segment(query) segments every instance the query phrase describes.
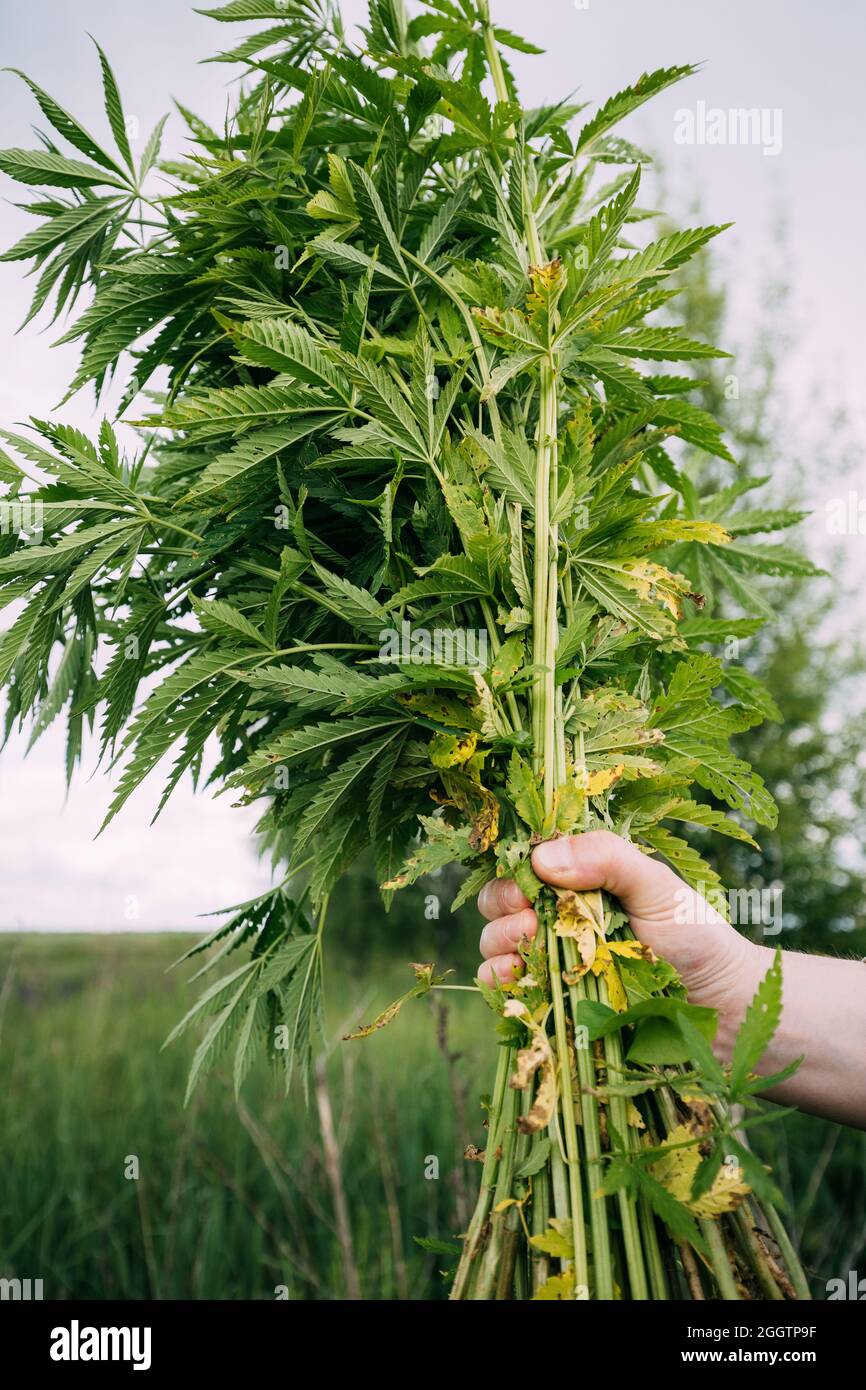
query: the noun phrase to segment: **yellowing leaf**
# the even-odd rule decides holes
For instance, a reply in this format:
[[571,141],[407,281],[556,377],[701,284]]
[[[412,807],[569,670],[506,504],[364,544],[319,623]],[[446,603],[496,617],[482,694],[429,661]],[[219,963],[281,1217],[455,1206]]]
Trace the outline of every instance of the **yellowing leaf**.
[[434,985],[438,985],[446,978],[450,971],[438,976],[434,975],[434,963],[412,963],[417,985],[391,1004],[376,1017],[372,1023],[361,1027],[343,1038],[344,1041],[363,1039],[387,1026],[399,1013],[405,1003],[412,999],[426,994]]
[[554,797],[551,831],[555,830],[563,834],[569,834],[576,829],[583,819],[585,796],[585,791],[571,779],[555,790]]
[[482,736],[486,739],[494,738],[501,732],[492,691],[482,675],[476,671],[473,675],[473,680],[476,688],[477,698],[476,716],[480,719]]
[[566,276],[561,257],[555,259],[542,265],[530,265],[529,272],[532,289],[527,298],[527,308],[532,315],[556,302],[565,287]]
[[512,753],[509,762],[507,785],[508,793],[518,814],[532,832],[542,832],[544,820],[544,809],[537,778],[529,765],[515,749]]
[[[743,1180],[739,1165],[733,1174],[724,1167],[718,1173],[711,1187],[696,1200],[691,1200],[691,1189],[695,1174],[701,1162],[701,1155],[697,1143],[692,1143],[688,1147],[676,1148],[663,1155],[649,1170],[652,1176],[698,1218],[714,1218],[736,1209],[751,1190]],[[678,1125],[667,1137],[667,1144],[689,1144],[696,1136],[688,1125]]]
[[574,1269],[572,1265],[564,1273],[556,1275],[550,1277],[533,1296],[532,1301],[570,1301],[575,1299],[576,1278]]
[[465,763],[474,756],[478,738],[477,732],[472,731],[461,736],[444,732],[437,732],[430,742],[429,749],[430,760],[433,765],[440,768],[448,768]]
[[401,705],[412,712],[431,719],[439,723],[463,730],[477,730],[479,726],[479,719],[474,711],[457,699],[437,693],[433,694],[423,691],[397,692],[396,699]]
[[593,974],[597,976],[603,975],[607,986],[610,1006],[618,1012],[624,1012],[628,1006],[627,997],[614,961],[609,944],[604,941],[599,943],[592,967]]
[[622,776],[625,766],[622,762],[611,768],[606,768],[587,774],[586,791],[589,796],[597,796],[606,790]]
[[751,1190],[741,1177],[730,1176],[723,1168],[717,1176],[709,1191],[705,1193],[696,1201],[687,1204],[697,1217],[715,1218],[738,1207]]
[[492,805],[488,803],[485,809],[473,823],[473,827],[470,837],[470,845],[480,853],[486,852],[495,841],[498,835],[498,803]]
[[628,1006],[628,1001],[614,957],[654,959],[652,952],[640,942],[630,940],[609,942],[605,940],[599,943],[592,965],[593,973],[597,976],[603,974],[607,985],[610,1005],[618,1012],[624,1012]]
[[492,685],[495,689],[508,684],[523,664],[524,658],[524,640],[516,635],[508,638],[502,646],[493,663],[491,674]]
[[[533,1035],[529,1046],[518,1051],[516,1059],[516,1070],[510,1081],[512,1088],[523,1090],[527,1088],[533,1075],[538,1071],[551,1056],[551,1050],[546,1035],[542,1029],[538,1028],[533,1031]],[[506,1013],[522,1016],[528,1024],[528,1012],[524,1004],[520,1010],[506,1008]],[[519,1001],[508,1001],[513,1005]]]
[[574,1241],[572,1223],[566,1220],[558,1220],[553,1218],[545,1232],[530,1237],[529,1243],[536,1249],[543,1253],[556,1258],[567,1260],[574,1260]]
[[683,615],[683,599],[691,592],[690,581],[683,575],[675,574],[654,562],[644,560],[627,565],[619,573],[620,580],[628,587],[636,591],[640,598],[658,603],[668,610],[675,619],[679,620]]
[[391,1004],[376,1017],[372,1023],[360,1027],[353,1032],[344,1036],[343,1041],[362,1039],[387,1026],[398,1014],[409,996],[407,995]]
[[518,1199],[514,1198],[505,1198],[495,1205],[493,1209],[495,1213],[501,1213],[515,1205],[520,1205]]
[[656,959],[650,948],[644,946],[641,942],[634,940],[625,940],[621,941],[611,941],[608,946],[612,954],[634,959],[641,958],[652,961]]
[[598,949],[604,944],[605,921],[601,896],[599,892],[580,893],[569,890],[557,890],[557,918],[555,929],[558,936],[575,940],[581,963],[562,973],[565,984],[574,985],[590,968],[594,969]]
[[556,890],[557,898],[557,920],[556,929],[558,936],[578,938],[587,926],[600,937],[604,936],[605,929],[603,908],[600,892],[577,892],[567,889]]
[[552,1119],[556,1104],[556,1081],[552,1050],[545,1029],[528,1016],[524,1005],[520,1015],[532,1030],[532,1037],[529,1047],[517,1051],[516,1070],[510,1079],[510,1084],[514,1089],[526,1090],[535,1074],[539,1072],[539,1080],[534,1100],[527,1114],[518,1118],[517,1127],[522,1134],[530,1134],[546,1127]]
[[458,769],[443,769],[441,774],[443,784],[453,804],[462,812],[470,822],[469,847],[479,853],[485,852],[497,840],[499,829],[499,803],[497,797],[474,777]]

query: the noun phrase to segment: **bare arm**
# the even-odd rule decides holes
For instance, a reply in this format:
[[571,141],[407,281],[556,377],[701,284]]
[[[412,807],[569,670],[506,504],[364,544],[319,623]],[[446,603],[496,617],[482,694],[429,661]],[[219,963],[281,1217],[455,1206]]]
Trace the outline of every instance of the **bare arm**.
[[[769,1098],[842,1123],[866,1129],[866,962],[789,952],[783,952],[783,1010],[780,1025],[758,1069],[763,1075],[778,1072],[800,1055],[805,1059],[793,1077],[765,1095]],[[722,1060],[728,1060],[737,1026],[758,983],[770,964],[773,953],[766,947],[752,946],[740,981],[720,1015],[717,1050]]]

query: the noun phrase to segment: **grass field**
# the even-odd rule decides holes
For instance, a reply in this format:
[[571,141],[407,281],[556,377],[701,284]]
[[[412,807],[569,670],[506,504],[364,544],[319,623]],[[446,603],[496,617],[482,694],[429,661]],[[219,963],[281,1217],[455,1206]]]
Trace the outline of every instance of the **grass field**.
[[[160,1055],[161,1042],[194,997],[185,982],[190,970],[165,975],[165,969],[190,943],[189,937],[0,937],[0,1055],[4,1080],[0,1109],[0,1273],[44,1279],[46,1296],[97,1298],[273,1298],[276,1285],[286,1285],[292,1297],[338,1298],[346,1292],[348,1254],[337,1233],[333,1190],[325,1165],[316,1094],[307,1109],[299,1092],[288,1099],[266,1065],[251,1076],[238,1111],[227,1079],[208,1080],[183,1111],[185,1076],[196,1040],[191,1035]],[[361,1293],[366,1298],[435,1296],[442,1288],[435,1261],[412,1238],[450,1236],[465,1187],[475,1177],[457,1157],[449,1065],[437,1046],[437,1022],[423,1004],[405,1014],[398,1032],[351,1044],[334,1043],[327,1079]],[[489,1045],[475,1000],[452,1005],[451,1049],[469,1042],[489,1070]],[[370,1003],[370,991],[335,980],[329,1031],[337,1039]],[[403,972],[391,964],[377,970],[376,1004],[405,988]],[[470,1059],[453,1064],[480,1120],[477,1096],[483,1079]],[[139,1158],[139,1180],[126,1178],[130,1155]],[[439,1179],[425,1177],[431,1155],[439,1159]]]
[[[191,940],[186,936],[0,936],[0,1277],[43,1278],[45,1298],[273,1299],[279,1285],[294,1299],[443,1297],[442,1258],[427,1252],[413,1238],[452,1239],[464,1224],[479,1169],[461,1158],[466,1142],[484,1143],[479,1096],[492,1080],[490,1016],[472,996],[448,995],[447,1039],[441,1038],[443,1020],[425,1000],[407,1010],[389,1030],[360,1043],[342,1044],[338,1037],[405,988],[405,969],[391,960],[365,959],[363,972],[350,970],[329,980],[331,1053],[308,1108],[298,1092],[287,1099],[265,1065],[253,1073],[236,1108],[228,1078],[215,1074],[183,1110],[185,1075],[196,1038],[191,1035],[160,1055],[161,1042],[192,999],[186,971],[164,972]],[[827,1280],[866,1266],[866,1136],[797,1115],[757,1132],[789,1200],[792,1227],[807,1231],[801,1246],[819,1298]]]

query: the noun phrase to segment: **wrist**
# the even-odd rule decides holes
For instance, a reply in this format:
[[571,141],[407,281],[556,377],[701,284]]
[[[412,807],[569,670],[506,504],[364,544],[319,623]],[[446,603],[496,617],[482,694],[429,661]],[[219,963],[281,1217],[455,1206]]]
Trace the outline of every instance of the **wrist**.
[[722,1062],[729,1062],[738,1029],[761,980],[772,963],[773,951],[748,939],[732,929],[730,939],[725,942],[726,949],[693,978],[686,982],[690,1002],[715,1009],[718,1014],[718,1026],[714,1049]]

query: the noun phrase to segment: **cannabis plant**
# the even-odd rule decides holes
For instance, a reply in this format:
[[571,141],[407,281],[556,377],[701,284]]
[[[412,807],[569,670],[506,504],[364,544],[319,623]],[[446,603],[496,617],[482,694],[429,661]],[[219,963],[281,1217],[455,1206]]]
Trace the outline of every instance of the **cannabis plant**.
[[[768,610],[754,576],[809,573],[809,565],[785,545],[751,540],[797,521],[795,514],[750,510],[717,421],[691,401],[698,377],[680,364],[725,355],[677,327],[668,277],[722,228],[646,233],[639,189],[647,156],[613,129],[643,102],[693,72],[687,65],[649,72],[590,114],[568,101],[524,110],[503,51],[541,51],[493,22],[486,0],[429,0],[411,20],[397,0],[371,0],[360,49],[348,44],[334,0],[232,0],[214,19],[271,21],[216,61],[243,63],[247,77],[223,132],[179,106],[192,142],[185,158],[159,161],[160,126],[135,160],[115,77],[99,49],[111,150],[25,76],[51,131],[37,149],[0,152],[4,172],[41,191],[28,206],[37,224],[4,258],[35,263],[34,313],[69,311],[86,288],[90,301],[59,340],[82,345],[69,393],[120,379],[127,435],[105,420],[93,440],[58,420],[32,420],[0,458],[5,513],[33,523],[3,528],[0,593],[19,609],[0,645],[8,724],[32,718],[35,736],[65,713],[70,772],[79,758],[85,724],[97,731],[106,766],[122,766],[107,819],[169,754],[163,803],[186,772],[199,779],[210,739],[218,743],[205,780],[261,807],[260,834],[285,866],[279,887],[236,910],[198,947],[210,972],[235,951],[244,956],[209,986],[175,1033],[206,1021],[190,1085],[232,1044],[237,1087],[263,1044],[287,1074],[307,1077],[321,1023],[322,957],[329,895],[352,861],[371,848],[384,900],[447,865],[463,865],[462,904],[497,874],[518,880],[541,923],[517,983],[478,991],[479,1011],[493,1010],[498,1047],[476,1213],[458,1245],[454,1298],[807,1298],[809,1292],[777,1211],[777,1189],[743,1133],[756,1116],[757,1064],[779,1015],[782,979],[776,962],[745,1019],[730,1068],[713,1056],[714,1012],[688,1004],[675,970],[633,939],[617,902],[598,893],[553,892],[533,875],[529,851],[541,839],[607,826],[665,860],[707,895],[719,881],[686,834],[714,831],[746,842],[777,813],[757,773],[728,750],[728,739],[769,712],[758,682],[714,651],[756,631]],[[694,465],[710,455],[732,480],[699,495]],[[432,964],[418,964],[412,996],[443,986]],[[744,616],[718,617],[720,594]]]

